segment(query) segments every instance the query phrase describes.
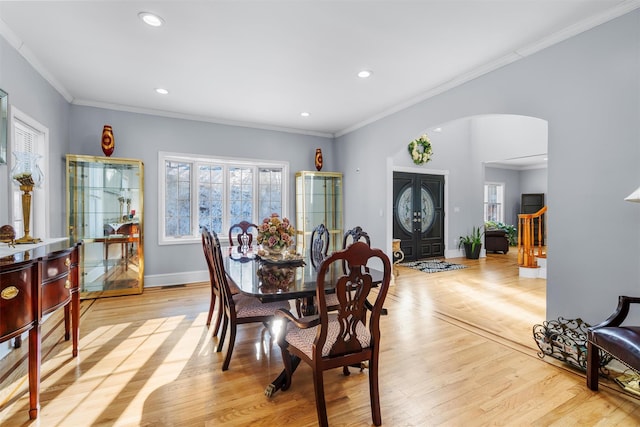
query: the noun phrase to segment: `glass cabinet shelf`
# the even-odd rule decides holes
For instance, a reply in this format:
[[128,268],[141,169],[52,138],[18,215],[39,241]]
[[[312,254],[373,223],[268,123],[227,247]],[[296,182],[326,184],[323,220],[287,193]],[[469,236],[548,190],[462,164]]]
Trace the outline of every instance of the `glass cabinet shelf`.
[[144,267],[143,234],[143,204],[144,166],[141,160],[75,155],[67,155],[67,223],[69,236],[74,240],[81,240],[79,269],[80,283],[80,294],[82,298],[136,294],[141,293],[143,289]]
[[298,171],[295,178],[296,196],[296,243],[298,252],[303,253],[310,247],[311,232],[318,225],[323,223],[330,233],[330,245],[329,249],[331,252],[341,248],[343,235],[343,206],[342,173],[332,172]]

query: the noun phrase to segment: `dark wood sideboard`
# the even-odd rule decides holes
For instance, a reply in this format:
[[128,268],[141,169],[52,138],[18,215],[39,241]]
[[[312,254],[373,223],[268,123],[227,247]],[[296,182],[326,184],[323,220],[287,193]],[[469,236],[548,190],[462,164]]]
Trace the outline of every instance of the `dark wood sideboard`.
[[75,358],[78,353],[79,331],[79,307],[78,244],[65,239],[59,242],[49,243],[21,251],[9,256],[0,257],[0,343],[15,338],[18,346],[21,341],[21,334],[28,332],[29,351],[28,360],[29,390],[29,418],[33,419],[37,418],[39,410],[40,367],[41,357],[41,326],[44,316],[60,308],[64,309],[65,340],[72,339],[72,354]]

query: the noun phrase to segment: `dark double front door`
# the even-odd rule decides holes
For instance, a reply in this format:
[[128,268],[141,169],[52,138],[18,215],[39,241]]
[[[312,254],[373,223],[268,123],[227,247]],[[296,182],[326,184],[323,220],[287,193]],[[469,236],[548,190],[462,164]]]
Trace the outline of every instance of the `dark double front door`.
[[444,256],[444,176],[420,174],[401,172],[393,172],[393,239],[400,239],[400,246],[405,255],[405,261],[411,261],[433,257]]

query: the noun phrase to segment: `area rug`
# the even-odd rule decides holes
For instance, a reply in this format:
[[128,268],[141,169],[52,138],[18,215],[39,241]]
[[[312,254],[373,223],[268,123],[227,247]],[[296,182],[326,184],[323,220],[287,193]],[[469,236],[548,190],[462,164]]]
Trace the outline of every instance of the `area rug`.
[[466,266],[458,264],[450,263],[443,260],[433,259],[425,260],[402,263],[400,265],[421,271],[427,273],[434,273],[438,272],[456,270],[466,268]]

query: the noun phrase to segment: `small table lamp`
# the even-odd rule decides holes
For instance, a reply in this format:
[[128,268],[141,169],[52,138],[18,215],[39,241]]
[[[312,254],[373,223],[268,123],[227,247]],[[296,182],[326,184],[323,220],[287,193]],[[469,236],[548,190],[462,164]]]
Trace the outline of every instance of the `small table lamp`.
[[640,203],[640,188],[639,186],[636,190],[624,199],[625,201],[634,202]]

